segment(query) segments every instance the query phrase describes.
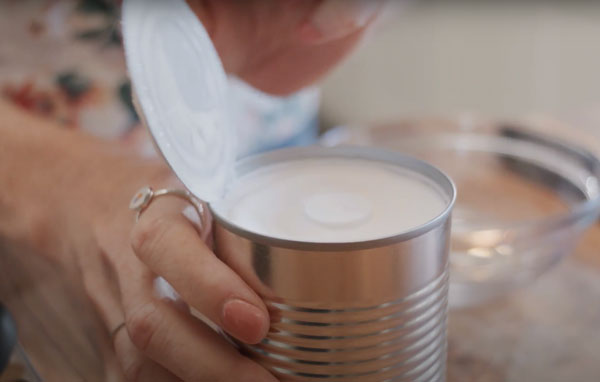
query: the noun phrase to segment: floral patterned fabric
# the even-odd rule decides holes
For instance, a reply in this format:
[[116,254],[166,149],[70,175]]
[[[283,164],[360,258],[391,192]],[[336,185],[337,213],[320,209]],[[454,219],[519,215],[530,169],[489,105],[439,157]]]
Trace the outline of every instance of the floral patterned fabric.
[[[119,8],[114,0],[0,0],[0,96],[30,112],[58,122],[66,128],[82,129],[101,137],[122,140],[151,155],[154,151],[144,129],[138,128],[139,122],[131,103],[131,87],[127,76],[119,27]],[[239,142],[245,143],[240,149],[240,155],[283,146],[310,143],[316,136],[316,113],[318,106],[318,92],[313,88],[287,98],[274,98],[261,93],[238,80],[231,78],[233,120],[238,128]]]

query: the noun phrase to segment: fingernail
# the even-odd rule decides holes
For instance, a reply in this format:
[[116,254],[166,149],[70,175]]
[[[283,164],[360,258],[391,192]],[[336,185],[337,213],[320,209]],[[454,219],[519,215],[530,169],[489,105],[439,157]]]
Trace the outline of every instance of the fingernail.
[[318,8],[311,19],[308,28],[305,28],[305,34],[309,35],[308,30],[310,27],[314,28],[312,36],[318,35],[323,40],[327,40],[339,38],[367,25],[376,15],[381,7],[383,1],[377,0],[325,0]]
[[249,344],[255,344],[261,341],[264,337],[268,329],[268,317],[261,309],[245,301],[238,299],[233,299],[228,301],[223,305],[222,314],[222,319],[223,329],[233,336],[242,341]]

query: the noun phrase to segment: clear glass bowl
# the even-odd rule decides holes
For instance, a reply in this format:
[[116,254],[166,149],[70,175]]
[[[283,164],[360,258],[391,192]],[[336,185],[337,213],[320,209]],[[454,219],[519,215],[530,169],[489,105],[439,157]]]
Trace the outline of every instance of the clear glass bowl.
[[559,262],[559,260],[571,252],[584,230],[598,219],[600,208],[600,162],[595,155],[570,143],[520,127],[486,124],[462,124],[445,121],[403,123],[365,128],[340,127],[329,131],[321,138],[324,145],[354,144],[367,145],[396,150],[421,158],[437,166],[451,176],[457,185],[458,197],[453,219],[452,233],[450,307],[460,307],[483,302],[527,284]]

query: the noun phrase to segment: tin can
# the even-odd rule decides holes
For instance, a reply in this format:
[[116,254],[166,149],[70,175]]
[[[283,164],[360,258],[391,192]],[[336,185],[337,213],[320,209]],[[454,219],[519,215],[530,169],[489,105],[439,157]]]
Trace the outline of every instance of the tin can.
[[347,243],[319,243],[284,240],[250,232],[225,219],[216,208],[211,208],[215,219],[215,247],[217,255],[262,296],[271,314],[271,329],[265,339],[257,345],[239,344],[243,351],[264,366],[283,381],[316,381],[320,380],[352,382],[417,381],[445,381],[449,235],[452,209],[456,192],[452,181],[440,171],[425,162],[396,153],[366,148],[333,148],[309,147],[281,150],[252,157],[237,163],[236,172],[242,175],[273,163],[306,158],[362,158],[418,173],[437,185],[447,201],[447,207],[434,219],[409,231],[376,240]]

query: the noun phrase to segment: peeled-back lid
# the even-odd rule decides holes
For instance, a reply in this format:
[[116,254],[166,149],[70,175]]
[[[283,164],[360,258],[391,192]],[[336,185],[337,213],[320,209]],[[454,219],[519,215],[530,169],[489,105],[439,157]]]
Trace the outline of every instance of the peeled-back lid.
[[133,87],[137,111],[149,129],[159,149],[177,176],[194,195],[208,202],[220,199],[233,170],[235,155],[234,135],[227,119],[227,79],[223,66],[208,34],[201,22],[184,0],[125,0],[123,7],[123,33],[127,64]]

